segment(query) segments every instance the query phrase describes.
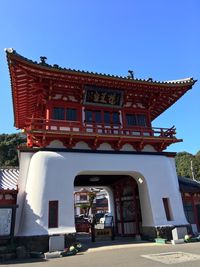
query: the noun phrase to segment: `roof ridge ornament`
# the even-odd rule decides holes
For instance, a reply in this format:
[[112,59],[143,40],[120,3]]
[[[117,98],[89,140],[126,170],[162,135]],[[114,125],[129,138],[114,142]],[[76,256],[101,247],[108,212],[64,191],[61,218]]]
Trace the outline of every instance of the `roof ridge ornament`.
[[40,60],[39,64],[46,65],[47,63],[46,64],[47,57],[45,56],[40,56]]
[[4,51],[8,53],[15,53],[16,51],[12,48],[5,48]]
[[174,80],[170,80],[158,81],[151,78],[151,77],[147,79],[139,79],[134,77],[135,75],[133,74],[135,74],[133,70],[128,70],[128,75],[122,77],[122,76],[106,74],[90,72],[88,71],[84,71],[61,67],[57,64],[50,65],[46,62],[47,58],[48,57],[42,56],[41,55],[40,59],[39,63],[35,61],[29,59],[19,54],[12,48],[6,48],[4,49],[7,54],[7,59],[10,65],[12,62],[11,57],[12,55],[16,56],[20,59],[28,62],[31,63],[46,67],[57,70],[74,72],[78,74],[80,73],[83,74],[96,75],[119,79],[132,81],[137,82],[147,82],[156,84],[171,85],[182,85],[189,84],[194,85],[194,84],[197,80],[191,77],[182,79]]
[[128,74],[129,73],[127,77],[129,79],[134,79],[134,71],[132,70],[128,70]]

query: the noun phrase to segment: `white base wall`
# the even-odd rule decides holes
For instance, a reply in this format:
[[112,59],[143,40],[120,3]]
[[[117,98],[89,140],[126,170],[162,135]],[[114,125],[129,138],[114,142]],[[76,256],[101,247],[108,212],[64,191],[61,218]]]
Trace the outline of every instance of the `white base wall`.
[[[181,196],[173,158],[159,155],[127,154],[82,153],[68,152],[59,152],[39,151],[34,154],[21,152],[20,163],[20,175],[18,201],[20,206],[17,210],[16,219],[15,235],[22,236],[45,235],[71,233],[75,232],[74,219],[74,203],[73,199],[74,185],[74,180],[77,175],[84,174],[92,174],[96,175],[101,174],[131,175],[138,183],[142,217],[142,225],[152,227],[164,225],[179,225],[188,224],[184,214]],[[58,228],[48,228],[48,202],[57,199],[59,203]],[[171,210],[173,221],[167,221],[163,204],[162,198],[169,198]]]

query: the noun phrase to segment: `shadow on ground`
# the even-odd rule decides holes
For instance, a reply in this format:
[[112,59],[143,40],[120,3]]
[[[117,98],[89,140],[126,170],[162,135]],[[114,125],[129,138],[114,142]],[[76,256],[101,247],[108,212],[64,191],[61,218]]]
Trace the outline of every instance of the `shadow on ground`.
[[[102,239],[98,239],[97,238],[95,242],[92,242],[91,235],[87,233],[77,233],[77,242],[79,242],[82,244],[82,248],[80,252],[76,256],[80,256],[84,254],[84,252],[91,251],[94,249],[95,252],[97,248],[111,249],[111,247],[114,248],[120,245],[121,246],[125,245],[138,244],[142,244],[151,243],[146,241],[140,240],[135,240],[134,237],[120,237],[116,236],[112,241],[110,237],[106,237]],[[45,262],[47,261],[43,258],[31,258],[29,257],[25,259],[0,260],[0,265],[3,264],[9,265],[14,264],[24,264],[30,263],[28,264],[39,262]]]
[[149,243],[149,242],[142,240],[137,240],[133,237],[122,237],[116,236],[112,241],[110,237],[106,237],[102,239],[96,239],[95,242],[92,242],[91,235],[87,233],[78,233],[77,236],[77,242],[80,242],[83,246],[83,251],[87,251],[87,250],[95,248],[108,247],[112,247],[120,245],[136,244]]
[[27,263],[31,264],[30,263],[42,262],[46,262],[47,261],[43,258],[37,258],[39,259],[33,258],[27,258],[25,259],[18,259],[6,260],[2,260],[0,261],[0,265],[3,264],[7,265],[20,264],[24,264],[25,267]]

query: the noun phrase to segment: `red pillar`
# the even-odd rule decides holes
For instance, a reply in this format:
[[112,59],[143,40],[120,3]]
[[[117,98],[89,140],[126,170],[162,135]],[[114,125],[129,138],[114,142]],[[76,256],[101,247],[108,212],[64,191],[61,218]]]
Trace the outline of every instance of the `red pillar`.
[[195,203],[195,194],[192,194],[191,197],[193,210],[194,212],[194,221],[197,226],[197,228],[199,228],[198,219],[197,211]]

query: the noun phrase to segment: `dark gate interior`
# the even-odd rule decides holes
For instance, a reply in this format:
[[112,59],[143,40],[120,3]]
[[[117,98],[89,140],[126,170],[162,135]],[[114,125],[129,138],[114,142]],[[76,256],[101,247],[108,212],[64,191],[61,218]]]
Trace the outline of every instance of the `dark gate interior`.
[[75,177],[74,186],[82,186],[99,187],[108,186],[112,188],[114,196],[115,216],[115,230],[116,234],[123,236],[132,236],[140,234],[141,216],[140,204],[139,197],[138,186],[135,180],[131,177],[127,175],[79,175]]
[[118,181],[114,184],[112,185],[114,193],[115,205],[115,218],[116,230],[117,234],[124,236],[131,236],[140,234],[141,214],[140,209],[139,196],[137,183],[135,181],[132,177],[127,177]]

